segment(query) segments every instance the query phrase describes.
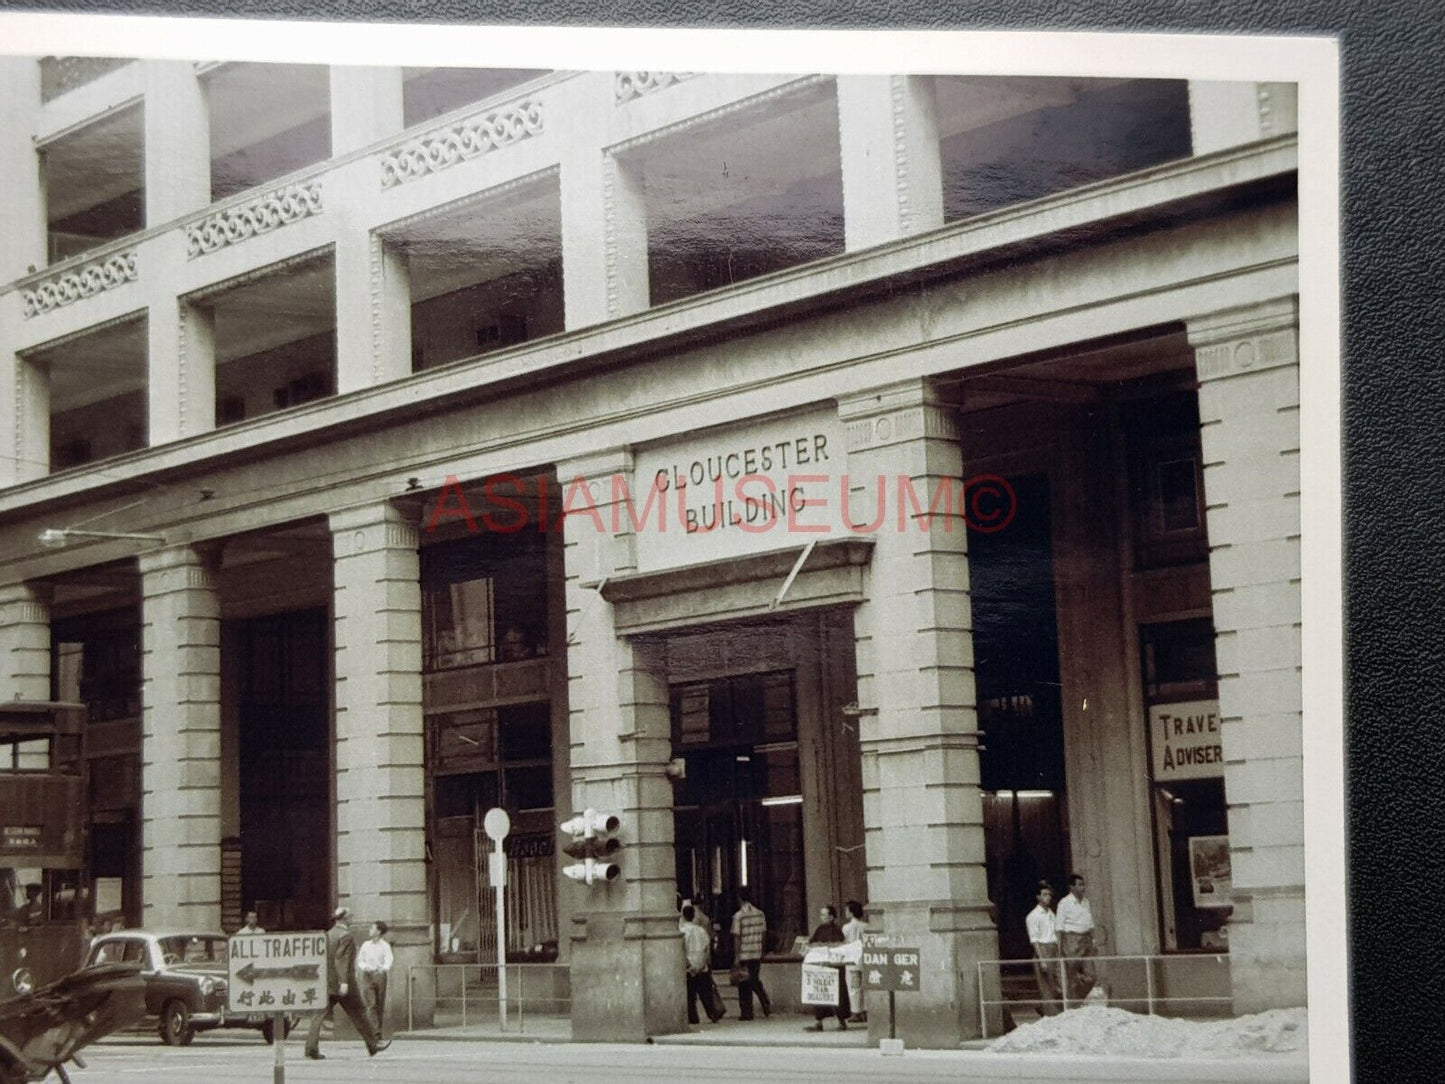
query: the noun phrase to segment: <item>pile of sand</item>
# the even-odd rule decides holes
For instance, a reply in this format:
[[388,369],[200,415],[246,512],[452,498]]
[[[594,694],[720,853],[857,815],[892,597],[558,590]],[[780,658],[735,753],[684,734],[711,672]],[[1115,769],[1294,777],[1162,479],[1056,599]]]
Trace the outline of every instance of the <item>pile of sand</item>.
[[1115,1008],[1085,1006],[1024,1025],[992,1043],[988,1049],[994,1052],[1072,1054],[1150,1058],[1215,1058],[1303,1052],[1307,1046],[1307,1020],[1304,1008],[1278,1009],[1227,1020],[1198,1021],[1150,1016]]

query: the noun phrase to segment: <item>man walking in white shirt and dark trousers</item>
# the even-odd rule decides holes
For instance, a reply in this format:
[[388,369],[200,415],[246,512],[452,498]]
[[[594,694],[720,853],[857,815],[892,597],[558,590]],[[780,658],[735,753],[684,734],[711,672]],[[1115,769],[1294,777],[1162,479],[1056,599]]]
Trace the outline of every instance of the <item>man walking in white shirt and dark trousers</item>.
[[368,938],[358,950],[356,964],[362,1002],[373,1023],[378,1039],[382,1038],[388,974],[394,963],[393,951],[384,937],[389,927],[382,920],[372,923]]
[[1059,1011],[1058,998],[1062,976],[1055,913],[1049,908],[1052,901],[1052,887],[1046,882],[1040,882],[1037,894],[1037,905],[1026,917],[1026,927],[1034,955],[1034,970],[1038,990],[1040,1015],[1056,1015]]
[[1056,914],[1057,934],[1062,955],[1066,961],[1067,997],[1070,1002],[1082,1001],[1094,986],[1097,978],[1093,957],[1097,954],[1094,939],[1094,923],[1089,902],[1084,896],[1086,885],[1084,878],[1075,872],[1069,875],[1069,893],[1058,904]]

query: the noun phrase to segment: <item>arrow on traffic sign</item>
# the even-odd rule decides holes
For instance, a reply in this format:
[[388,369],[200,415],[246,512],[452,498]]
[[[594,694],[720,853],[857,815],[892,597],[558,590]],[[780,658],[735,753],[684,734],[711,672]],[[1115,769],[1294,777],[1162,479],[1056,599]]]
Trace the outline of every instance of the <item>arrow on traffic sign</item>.
[[319,965],[297,965],[275,968],[259,968],[249,963],[237,972],[237,978],[248,985],[253,984],[256,980],[274,978],[315,979],[319,977]]

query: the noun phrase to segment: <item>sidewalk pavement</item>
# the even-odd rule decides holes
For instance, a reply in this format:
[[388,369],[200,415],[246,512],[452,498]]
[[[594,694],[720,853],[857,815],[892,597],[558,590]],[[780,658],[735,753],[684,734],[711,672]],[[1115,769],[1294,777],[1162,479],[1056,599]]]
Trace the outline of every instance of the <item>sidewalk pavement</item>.
[[[1112,1084],[1150,1084],[1167,1081],[1187,1081],[1205,1084],[1305,1084],[1310,1078],[1305,1053],[1238,1059],[1131,1058],[1049,1054],[1003,1054],[986,1051],[987,1041],[967,1043],[957,1050],[907,1050],[901,1057],[908,1062],[948,1062],[959,1080],[1034,1080],[1042,1078],[1105,1082]],[[834,1057],[852,1052],[864,1058],[879,1058],[876,1043],[870,1043],[865,1024],[840,1031],[830,1022],[822,1034],[804,1030],[811,1018],[792,1013],[746,1022],[726,1018],[717,1025],[692,1026],[685,1032],[652,1038],[650,1044],[667,1047],[760,1048],[827,1051]],[[569,1017],[539,1015],[510,1020],[504,1033],[495,1018],[483,1023],[396,1033],[397,1041],[484,1041],[518,1043],[572,1043]],[[899,1064],[889,1056],[883,1064]]]

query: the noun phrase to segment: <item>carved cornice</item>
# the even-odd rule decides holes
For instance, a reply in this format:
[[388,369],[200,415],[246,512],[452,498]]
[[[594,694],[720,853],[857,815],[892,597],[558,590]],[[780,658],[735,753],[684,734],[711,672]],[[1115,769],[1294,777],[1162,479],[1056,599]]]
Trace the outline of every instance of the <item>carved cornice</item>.
[[113,254],[96,261],[61,273],[22,292],[24,318],[29,318],[58,309],[138,279],[137,256],[135,249]]
[[1230,310],[1191,320],[1187,329],[1188,339],[1195,350],[1196,372],[1202,382],[1295,364],[1297,360],[1298,303],[1294,297],[1273,300],[1245,308]]
[[931,382],[924,380],[910,380],[839,400],[839,414],[846,427],[848,451],[852,452],[867,451],[909,441],[928,439],[959,440],[958,424],[952,409],[941,402]]
[[320,181],[311,181],[268,192],[252,200],[226,208],[186,228],[188,258],[193,259],[323,212]]
[[664,72],[633,71],[615,73],[615,102],[619,105],[654,93],[693,77],[696,73],[686,72]]
[[432,130],[381,156],[381,186],[384,190],[428,175],[540,134],[543,129],[542,101],[535,99],[527,99]]

